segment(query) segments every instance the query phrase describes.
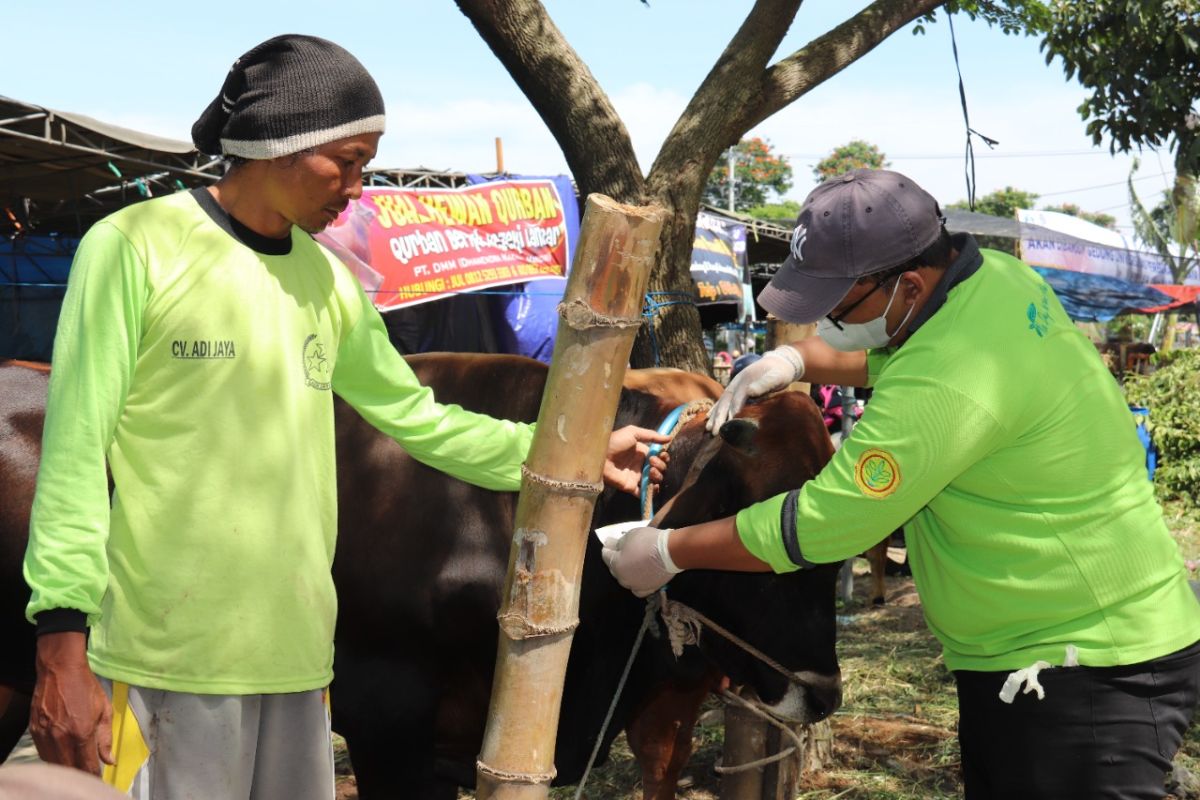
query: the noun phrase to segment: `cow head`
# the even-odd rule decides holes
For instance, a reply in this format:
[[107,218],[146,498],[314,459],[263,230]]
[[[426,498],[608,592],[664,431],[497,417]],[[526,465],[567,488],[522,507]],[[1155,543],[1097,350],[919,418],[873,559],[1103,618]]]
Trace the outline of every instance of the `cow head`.
[[[840,703],[840,676],[835,649],[834,586],[838,563],[782,575],[688,570],[669,583],[667,596],[694,608],[741,637],[793,673],[793,681],[711,631],[702,633],[700,647],[734,682],[749,685],[781,716],[808,723],[829,715]],[[662,496],[670,498],[651,522],[657,527],[675,528],[733,515],[751,504],[799,487],[818,473],[834,451],[816,406],[801,392],[781,392],[748,406],[715,437],[705,432],[703,415],[680,428],[670,446],[671,466],[663,482]]]

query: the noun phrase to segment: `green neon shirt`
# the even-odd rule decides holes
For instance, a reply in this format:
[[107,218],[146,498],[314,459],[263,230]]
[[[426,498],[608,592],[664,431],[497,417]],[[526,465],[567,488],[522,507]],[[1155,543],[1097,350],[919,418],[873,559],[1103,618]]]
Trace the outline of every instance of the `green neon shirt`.
[[[332,392],[336,392],[420,461],[486,488],[516,491],[533,429],[437,404],[390,344],[380,316],[343,264],[297,228],[288,255],[265,255],[243,244],[220,227],[188,193],[130,206],[94,226],[79,244],[56,337],[43,447],[24,574],[33,591],[27,615],[55,607],[82,610],[91,624],[89,656],[96,673],[136,685],[195,693],[240,694],[303,691],[330,683],[336,598],[331,576],[337,516]],[[105,473],[106,461],[116,487],[110,502]]]
[[[1155,500],[1129,410],[1118,387],[1088,340],[1077,330],[1042,277],[1013,257],[984,249],[979,271],[950,290],[945,303],[899,349],[871,352],[867,367],[875,390],[860,423],[827,467],[792,496],[797,546],[804,560],[825,564],[857,555],[903,524],[912,570],[929,627],[941,641],[948,669],[1014,671],[1040,659],[1062,665],[1067,644],[1078,646],[1080,663],[1091,666],[1132,664],[1172,652],[1200,639],[1200,607],[1187,584],[1184,566]],[[742,510],[735,523],[747,549],[778,571],[794,570],[783,535],[786,494]]]

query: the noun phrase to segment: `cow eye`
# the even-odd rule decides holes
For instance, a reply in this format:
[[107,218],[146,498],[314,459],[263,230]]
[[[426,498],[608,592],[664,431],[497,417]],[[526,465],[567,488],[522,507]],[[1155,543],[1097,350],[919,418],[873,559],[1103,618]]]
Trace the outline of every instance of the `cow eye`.
[[736,418],[725,423],[719,430],[719,434],[724,441],[735,449],[747,455],[754,455],[757,451],[754,442],[758,432],[759,426],[756,420],[744,418]]

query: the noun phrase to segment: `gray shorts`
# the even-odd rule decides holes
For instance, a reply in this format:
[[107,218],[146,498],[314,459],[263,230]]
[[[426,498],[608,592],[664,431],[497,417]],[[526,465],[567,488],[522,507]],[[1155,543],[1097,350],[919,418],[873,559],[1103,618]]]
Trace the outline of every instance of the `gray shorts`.
[[117,764],[104,767],[104,782],[138,800],[331,800],[334,796],[334,766],[327,690],[255,695],[203,695],[144,688],[99,678],[113,703],[113,754]]

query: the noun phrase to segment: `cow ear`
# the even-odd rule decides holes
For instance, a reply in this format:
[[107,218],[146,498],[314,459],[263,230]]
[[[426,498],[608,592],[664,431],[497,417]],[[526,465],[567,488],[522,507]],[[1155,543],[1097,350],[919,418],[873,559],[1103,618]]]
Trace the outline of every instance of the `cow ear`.
[[719,434],[724,441],[735,449],[748,455],[754,455],[757,451],[754,442],[760,426],[756,420],[744,418],[734,418],[720,427]]

